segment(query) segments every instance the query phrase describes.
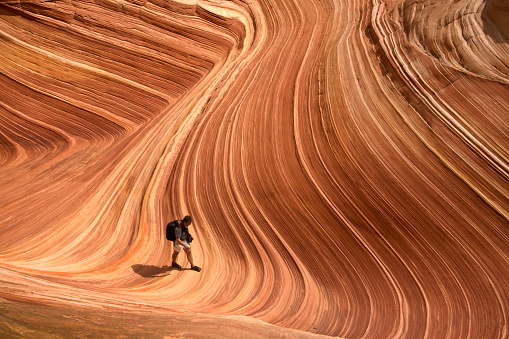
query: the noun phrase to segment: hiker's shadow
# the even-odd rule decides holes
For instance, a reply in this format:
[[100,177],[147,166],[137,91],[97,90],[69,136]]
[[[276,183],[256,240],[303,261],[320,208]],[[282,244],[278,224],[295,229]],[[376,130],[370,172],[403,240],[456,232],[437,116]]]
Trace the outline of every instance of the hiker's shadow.
[[137,264],[132,266],[131,266],[134,272],[140,276],[149,278],[152,277],[161,277],[169,275],[169,273],[173,270],[177,270],[173,267],[169,266],[164,266],[160,267],[151,265],[147,265]]

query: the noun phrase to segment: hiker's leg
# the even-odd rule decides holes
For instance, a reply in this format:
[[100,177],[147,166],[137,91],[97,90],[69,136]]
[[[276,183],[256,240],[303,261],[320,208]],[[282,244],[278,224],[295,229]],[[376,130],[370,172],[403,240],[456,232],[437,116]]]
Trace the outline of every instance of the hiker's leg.
[[189,248],[190,249],[185,249],[185,251],[187,255],[187,257],[191,265],[192,268],[194,265],[194,263],[191,249]]
[[179,254],[179,252],[175,251],[174,251],[172,255],[172,263],[176,262],[177,257]]
[[174,251],[172,257],[172,263],[173,265],[176,261],[177,257],[179,254],[184,248],[182,245],[177,242],[174,242],[173,245],[173,249]]

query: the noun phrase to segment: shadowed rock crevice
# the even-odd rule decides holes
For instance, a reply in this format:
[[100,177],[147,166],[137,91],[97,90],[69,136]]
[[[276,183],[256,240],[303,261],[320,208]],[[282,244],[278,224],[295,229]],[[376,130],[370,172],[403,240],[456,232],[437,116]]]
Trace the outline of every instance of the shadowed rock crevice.
[[483,9],[482,15],[484,32],[489,36],[496,42],[500,44],[504,44],[506,48],[509,40],[509,25],[507,25],[507,17],[509,14],[509,1],[505,0],[487,0]]

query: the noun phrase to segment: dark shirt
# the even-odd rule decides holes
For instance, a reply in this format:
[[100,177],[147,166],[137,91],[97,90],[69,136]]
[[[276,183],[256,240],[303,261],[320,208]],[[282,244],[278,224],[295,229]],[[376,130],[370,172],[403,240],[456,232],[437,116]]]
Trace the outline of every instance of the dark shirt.
[[175,239],[179,239],[183,241],[186,241],[188,232],[187,227],[183,226],[181,221],[179,221],[177,226],[175,228]]

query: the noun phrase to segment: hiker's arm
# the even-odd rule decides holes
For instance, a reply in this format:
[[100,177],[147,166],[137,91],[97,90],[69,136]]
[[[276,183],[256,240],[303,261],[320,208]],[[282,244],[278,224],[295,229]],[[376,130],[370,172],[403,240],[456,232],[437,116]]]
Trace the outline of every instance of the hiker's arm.
[[176,227],[175,230],[175,241],[186,249],[187,249],[191,248],[187,245],[185,245],[181,239],[182,231],[183,230],[178,227]]
[[187,249],[191,248],[189,247],[191,246],[186,246],[180,238],[181,238],[182,233],[182,229],[181,229],[178,227],[176,227],[175,230],[175,241],[182,246]]
[[183,243],[184,242],[180,239],[176,239],[176,242],[185,248],[188,249],[190,248],[190,246]]

